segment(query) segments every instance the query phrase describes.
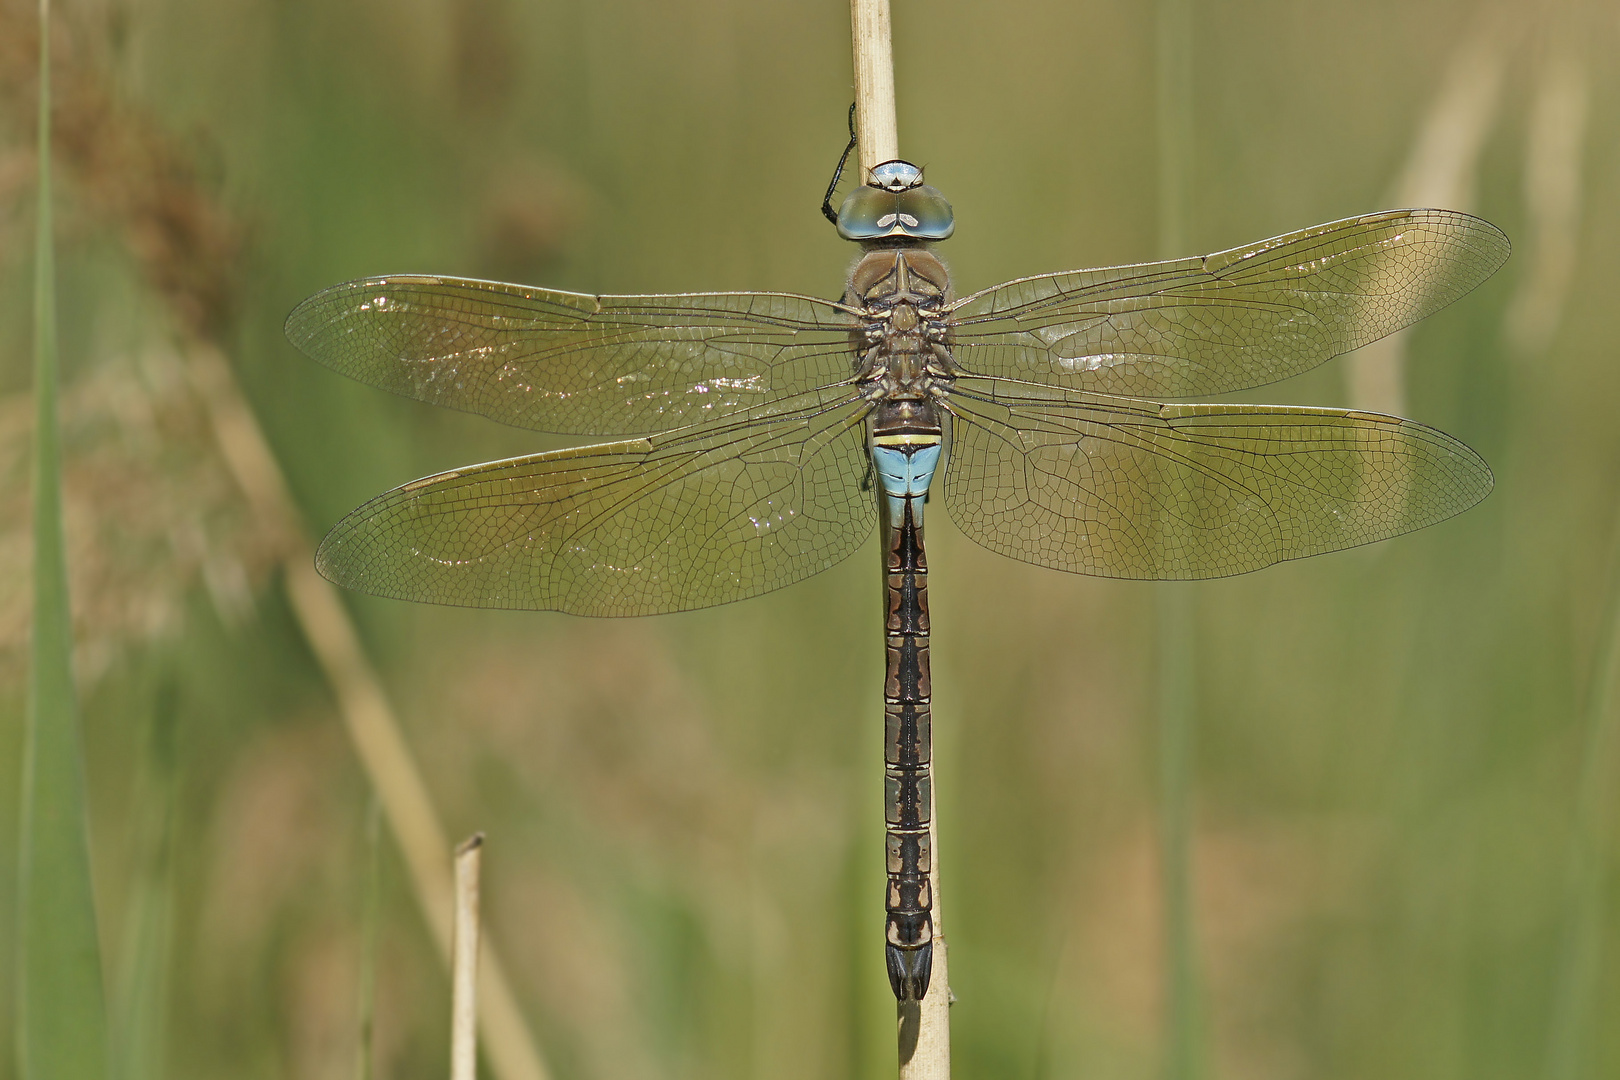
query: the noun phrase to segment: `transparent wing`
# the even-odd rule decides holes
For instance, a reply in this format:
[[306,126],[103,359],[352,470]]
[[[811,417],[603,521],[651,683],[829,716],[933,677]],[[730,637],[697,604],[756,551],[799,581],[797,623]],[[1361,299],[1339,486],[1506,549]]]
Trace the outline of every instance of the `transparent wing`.
[[954,307],[955,357],[966,372],[1101,393],[1155,397],[1214,395],[1288,378],[1421,319],[1473,289],[1503,264],[1511,250],[1505,235],[1484,220],[1451,211],[1418,209],[1391,211],[1335,222],[1212,255],[1131,266],[1077,271],[1015,280],[963,299]]
[[948,402],[953,418],[944,492],[951,517],[973,540],[1001,554],[1056,569],[1112,577],[1151,579],[1207,578],[1243,573],[1277,563],[1385,539],[1458,514],[1487,496],[1494,480],[1485,462],[1461,442],[1431,428],[1398,418],[1341,410],[1249,405],[1165,404],[973,378],[961,380]]
[[376,595],[457,606],[556,610],[591,616],[632,616],[701,608],[761,594],[810,576],[848,557],[875,524],[875,500],[861,489],[865,470],[863,402],[742,421],[714,430],[687,429],[638,440],[572,449],[460,469],[420,480],[379,496],[347,516],[325,538],[316,557],[320,572],[339,584]]
[[845,307],[817,298],[777,293],[727,293],[632,296],[594,296],[516,285],[446,277],[393,276],[359,280],[325,289],[302,302],[287,318],[285,333],[296,346],[321,364],[363,382],[410,398],[479,414],[516,426],[559,433],[605,435],[645,434],[734,415],[825,388],[825,401],[839,400],[854,368],[849,333],[857,323]]

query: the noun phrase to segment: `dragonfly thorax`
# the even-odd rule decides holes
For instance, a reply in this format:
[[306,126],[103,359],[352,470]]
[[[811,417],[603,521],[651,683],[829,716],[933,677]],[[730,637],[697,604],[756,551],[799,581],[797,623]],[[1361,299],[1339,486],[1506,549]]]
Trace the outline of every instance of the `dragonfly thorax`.
[[853,336],[857,374],[872,399],[881,401],[920,400],[932,397],[935,390],[949,382],[955,367],[950,361],[948,312],[952,297],[949,275],[943,263],[929,251],[919,248],[886,248],[869,251],[853,268],[844,302],[860,309],[863,324]]
[[914,520],[921,524],[922,503],[940,459],[943,443],[940,400],[955,376],[950,354],[948,314],[952,291],[948,272],[938,257],[917,245],[869,250],[853,269],[845,302],[860,309],[863,326],[854,336],[858,379],[875,405],[868,419],[873,470],[882,488],[890,522],[903,520],[908,505]]
[[850,276],[846,302],[853,298],[867,307],[891,306],[897,303],[944,305],[950,301],[951,285],[948,271],[937,255],[922,247],[887,247],[869,250],[855,265]]

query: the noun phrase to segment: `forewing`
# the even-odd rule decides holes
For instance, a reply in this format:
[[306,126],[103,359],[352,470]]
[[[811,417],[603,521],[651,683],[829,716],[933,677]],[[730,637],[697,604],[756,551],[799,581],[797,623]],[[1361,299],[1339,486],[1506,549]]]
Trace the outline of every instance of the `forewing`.
[[649,438],[553,452],[443,473],[388,491],[345,517],[324,539],[316,559],[321,573],[341,585],[381,596],[458,606],[555,610],[591,616],[632,616],[701,608],[769,592],[827,568],[854,552],[875,524],[875,501],[861,490],[865,469],[863,405],[854,402],[842,408],[736,422],[717,430],[686,429]]
[[565,434],[638,435],[729,417],[822,390],[825,402],[839,399],[854,370],[849,337],[854,317],[831,301],[783,293],[726,293],[631,296],[592,296],[524,286],[446,277],[394,276],[353,281],[316,293],[293,310],[285,326],[288,338],[310,357],[342,374],[410,398],[479,414],[516,426]]
[[1395,536],[1456,515],[1486,497],[1494,482],[1487,464],[1464,444],[1430,427],[1392,417],[1342,410],[1248,405],[1164,404],[968,378],[949,399],[953,419],[944,490],[951,518],[973,540],[1004,555],[1056,569],[1120,578],[1181,579],[1225,576]]
[[1017,279],[963,299],[954,309],[955,357],[965,371],[1099,393],[1156,397],[1214,395],[1285,379],[1420,320],[1476,287],[1504,263],[1511,249],[1505,235],[1484,220],[1447,210],[1395,210],[1339,221],[1204,257]]

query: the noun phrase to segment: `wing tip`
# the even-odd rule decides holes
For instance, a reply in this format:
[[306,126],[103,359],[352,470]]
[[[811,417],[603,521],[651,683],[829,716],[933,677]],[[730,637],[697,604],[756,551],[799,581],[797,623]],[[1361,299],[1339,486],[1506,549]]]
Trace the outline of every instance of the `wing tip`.
[[314,569],[330,583],[347,589],[377,595],[365,583],[363,573],[355,572],[364,566],[364,560],[352,561],[345,557],[345,549],[352,533],[349,524],[354,515],[350,514],[331,528],[319,544],[313,558]]
[[1448,226],[1464,238],[1467,249],[1478,256],[1477,269],[1482,271],[1475,282],[1463,291],[1468,291],[1490,277],[1505,264],[1512,254],[1513,247],[1511,239],[1501,228],[1485,218],[1463,211],[1442,208],[1420,207],[1389,212]]

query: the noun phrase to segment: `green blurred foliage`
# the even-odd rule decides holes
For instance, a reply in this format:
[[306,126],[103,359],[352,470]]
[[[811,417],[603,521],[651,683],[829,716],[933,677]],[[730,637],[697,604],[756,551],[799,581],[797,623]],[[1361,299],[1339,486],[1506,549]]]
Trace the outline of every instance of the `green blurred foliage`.
[[[615,292],[758,288],[836,295],[851,254],[816,212],[851,97],[847,10],[841,3],[284,0],[89,0],[62,15],[68,165],[59,168],[67,494],[98,895],[113,1014],[135,1076],[346,1077],[353,1073],[365,866],[365,785],[273,568],[170,371],[175,344],[206,333],[227,350],[315,533],[384,487],[459,464],[564,444],[350,385],[296,355],[279,331],[287,310],[315,288],[367,273],[425,270]],[[1508,230],[1520,252],[1498,278],[1416,331],[1408,351],[1407,412],[1476,446],[1497,469],[1497,492],[1464,517],[1388,543],[1191,588],[1198,635],[1194,872],[1215,1076],[1515,1079],[1545,1069],[1567,1005],[1559,976],[1572,949],[1597,958],[1592,1016],[1620,1006],[1612,899],[1570,944],[1572,852],[1587,769],[1592,681],[1608,620],[1620,454],[1613,292],[1620,286],[1614,12],[1572,0],[1518,16],[1468,206]],[[486,912],[529,1019],[558,1078],[881,1077],[893,1070],[891,1003],[881,970],[879,599],[875,547],[807,583],[731,608],[628,622],[429,608],[350,597],[449,827],[486,830]],[[930,526],[944,917],[950,936],[957,1069],[971,1077],[1156,1076],[1163,1047],[1150,586],[1066,577],[977,550],[938,515]],[[965,291],[1024,274],[1155,256],[1154,6],[1099,0],[1002,5],[894,0],[901,144],[956,205],[959,235],[942,248]],[[1206,251],[1385,206],[1456,50],[1513,8],[1444,0],[1325,5],[1251,0],[1195,7],[1192,242]],[[1564,54],[1581,61],[1588,81],[1574,273],[1546,348],[1510,348],[1503,318],[1532,275],[1538,243],[1525,180],[1537,81]],[[30,98],[8,47],[0,64],[0,371],[0,489],[8,515],[27,473],[16,396],[27,389]],[[384,852],[375,1075],[427,1075],[446,1061],[447,984],[394,853]],[[27,525],[5,519],[0,553],[0,920],[12,924],[25,592],[9,581]],[[1345,360],[1249,398],[1344,405]],[[1571,1078],[1620,1071],[1620,1031],[1586,1027]],[[0,39],[26,33],[33,5],[5,0]],[[1613,871],[1615,848],[1598,833],[1595,865]]]

